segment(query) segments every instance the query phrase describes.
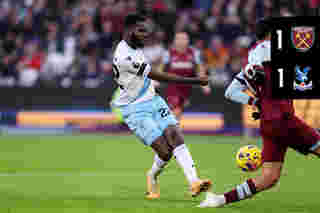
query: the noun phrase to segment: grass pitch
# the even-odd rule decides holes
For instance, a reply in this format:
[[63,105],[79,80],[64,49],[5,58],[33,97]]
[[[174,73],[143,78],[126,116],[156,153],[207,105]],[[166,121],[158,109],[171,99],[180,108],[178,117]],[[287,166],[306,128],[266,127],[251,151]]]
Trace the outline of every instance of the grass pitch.
[[[0,213],[64,213],[109,212],[116,213],[125,212],[150,213],[157,212],[174,213],[181,212],[186,213],[190,212],[255,213],[285,212],[314,213],[318,212],[319,202],[319,189],[318,184],[320,176],[318,159],[301,156],[291,151],[288,154],[285,166],[285,175],[281,179],[279,186],[267,192],[258,194],[254,199],[237,203],[220,209],[199,209],[195,207],[204,196],[193,199],[187,193],[187,184],[182,171],[173,160],[161,177],[161,199],[150,201],[144,199],[145,185],[145,174],[152,164],[153,156],[151,150],[143,146],[134,136],[74,135],[72,136],[0,136]],[[230,189],[250,176],[256,174],[246,174],[236,167],[234,157],[236,152],[240,146],[244,145],[242,137],[214,136],[186,136],[186,141],[191,151],[198,168],[201,177],[208,177],[214,181],[214,192],[222,192]]]

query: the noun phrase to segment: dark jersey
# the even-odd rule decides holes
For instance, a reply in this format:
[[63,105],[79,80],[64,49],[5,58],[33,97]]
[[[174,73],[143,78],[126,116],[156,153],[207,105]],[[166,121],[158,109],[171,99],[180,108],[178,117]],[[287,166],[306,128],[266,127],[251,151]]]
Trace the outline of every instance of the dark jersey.
[[[188,77],[193,77],[197,75],[196,70],[196,66],[202,63],[199,51],[189,47],[183,52],[179,52],[174,48],[169,49],[166,53],[163,58],[163,64],[167,65],[168,68],[166,72],[175,74],[179,76]],[[188,99],[191,94],[192,86],[191,84],[169,84],[166,90],[167,96],[180,96],[184,99]]]

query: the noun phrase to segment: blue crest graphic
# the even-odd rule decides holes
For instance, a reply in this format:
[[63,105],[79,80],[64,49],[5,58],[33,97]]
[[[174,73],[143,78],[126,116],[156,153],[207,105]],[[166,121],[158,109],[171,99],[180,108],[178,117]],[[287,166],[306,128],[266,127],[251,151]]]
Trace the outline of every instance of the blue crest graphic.
[[298,65],[296,65],[295,68],[295,74],[294,89],[299,91],[303,91],[312,89],[312,85],[313,85],[311,80],[309,80],[309,75],[308,75],[311,70],[311,67],[309,66],[304,67],[306,68],[300,69],[302,68]]

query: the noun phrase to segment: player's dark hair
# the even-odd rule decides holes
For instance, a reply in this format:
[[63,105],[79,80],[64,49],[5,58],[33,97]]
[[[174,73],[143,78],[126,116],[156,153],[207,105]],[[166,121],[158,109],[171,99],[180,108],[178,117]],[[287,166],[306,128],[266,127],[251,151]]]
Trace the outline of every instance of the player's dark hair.
[[272,27],[274,27],[272,25],[271,18],[262,18],[258,20],[256,24],[256,36],[258,40],[262,40],[263,39],[272,31]]
[[[124,22],[124,29],[127,30],[131,28],[131,27],[135,25],[139,22],[142,22],[146,20],[147,18],[147,16],[141,13],[131,13],[126,16]],[[123,35],[119,34],[116,39],[115,37],[113,40],[112,47],[112,53],[114,53],[115,49],[119,42],[123,39]]]
[[148,18],[144,15],[139,13],[135,13],[131,14],[128,14],[125,18],[124,25],[125,29],[131,28],[131,27],[135,25],[139,22],[142,22],[146,20]]

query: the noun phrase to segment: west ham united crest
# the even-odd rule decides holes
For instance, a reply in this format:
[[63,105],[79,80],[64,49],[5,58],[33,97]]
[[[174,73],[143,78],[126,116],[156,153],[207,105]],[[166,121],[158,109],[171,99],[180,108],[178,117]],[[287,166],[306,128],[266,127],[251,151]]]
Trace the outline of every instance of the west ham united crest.
[[314,27],[304,26],[298,26],[300,27],[295,27],[291,28],[291,39],[294,46],[298,51],[305,52],[307,51],[313,46],[314,42],[315,35],[314,31]]

